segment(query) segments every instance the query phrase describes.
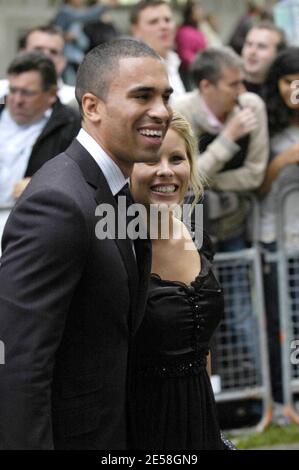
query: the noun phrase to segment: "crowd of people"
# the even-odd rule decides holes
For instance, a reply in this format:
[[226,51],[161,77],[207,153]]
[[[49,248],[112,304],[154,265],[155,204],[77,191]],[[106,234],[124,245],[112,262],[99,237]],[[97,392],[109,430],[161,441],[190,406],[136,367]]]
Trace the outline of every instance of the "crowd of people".
[[[86,7],[81,0],[66,0],[50,24],[32,28],[22,39],[19,53],[7,67],[7,77],[0,80],[0,153],[0,224],[4,227],[0,271],[0,339],[5,345],[5,365],[0,367],[0,449],[230,449],[234,447],[221,434],[209,373],[211,336],[225,314],[222,288],[212,270],[214,252],[235,252],[250,246],[248,192],[258,199],[261,211],[259,241],[263,253],[273,253],[277,248],[277,202],[282,188],[299,181],[299,100],[295,98],[293,83],[299,83],[299,48],[288,46],[284,32],[266,15],[252,6],[225,47],[214,14],[205,15],[200,0],[187,0],[181,24],[177,27],[171,5],[163,0],[142,0],[131,8],[130,36],[122,37],[107,15],[114,2],[103,5],[100,1]],[[129,207],[136,202],[146,208],[139,226],[152,222],[150,206],[166,206],[168,237],[164,239],[161,219],[156,220],[158,238],[147,235],[133,240],[116,236],[99,239],[97,230],[100,205],[110,204],[117,212],[122,196]],[[264,285],[273,401],[283,403],[277,270],[275,264],[264,261]],[[204,206],[204,232],[201,247],[173,209],[191,198],[193,211],[198,202]],[[291,212],[285,232],[288,242],[298,244],[299,224]],[[230,306],[235,317],[249,309],[235,291]],[[252,335],[250,324],[244,324],[244,341]],[[124,219],[129,227],[130,217]]]

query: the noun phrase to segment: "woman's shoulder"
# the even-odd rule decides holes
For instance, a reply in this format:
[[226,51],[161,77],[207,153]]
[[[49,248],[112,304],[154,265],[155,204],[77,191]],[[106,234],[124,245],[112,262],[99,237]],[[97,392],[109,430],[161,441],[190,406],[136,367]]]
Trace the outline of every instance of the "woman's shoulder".
[[215,253],[214,247],[210,237],[206,231],[201,229],[197,231],[192,227],[190,231],[187,226],[183,222],[179,221],[178,222],[182,228],[182,232],[184,236],[184,240],[191,243],[193,242],[195,246],[199,253],[203,254],[209,261],[213,260]]
[[206,231],[202,230],[199,234],[195,231],[191,231],[192,238],[199,252],[200,253],[204,255],[209,261],[213,261],[215,253],[215,251],[214,246],[210,237]]

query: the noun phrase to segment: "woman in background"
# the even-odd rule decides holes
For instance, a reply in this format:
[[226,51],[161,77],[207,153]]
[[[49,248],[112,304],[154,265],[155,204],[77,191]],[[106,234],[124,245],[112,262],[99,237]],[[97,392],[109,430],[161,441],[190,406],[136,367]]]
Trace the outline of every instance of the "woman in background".
[[189,70],[192,63],[197,53],[207,47],[207,41],[203,33],[199,28],[199,24],[203,18],[203,9],[200,1],[196,0],[188,0],[185,6],[183,15],[184,17],[182,25],[178,28],[175,39],[177,52],[181,60],[180,75],[188,92],[194,88]]
[[[269,162],[263,183],[260,189],[261,201],[261,227],[260,240],[265,251],[270,252],[276,251],[277,244],[276,219],[278,208],[278,199],[283,189],[294,183],[299,184],[299,91],[298,85],[299,75],[299,47],[289,47],[280,53],[274,61],[269,71],[265,86],[265,98],[268,115],[270,139],[270,151]],[[267,319],[267,328],[272,386],[274,401],[278,403],[283,402],[280,345],[280,336],[278,290],[276,263],[267,262],[265,266],[264,284]],[[299,202],[297,191],[289,201],[284,214],[284,235],[287,246],[299,247]],[[293,299],[293,306],[298,305],[299,300]],[[298,279],[299,274],[291,273],[292,277]],[[296,324],[299,325],[298,314]],[[295,337],[299,333],[295,331]]]

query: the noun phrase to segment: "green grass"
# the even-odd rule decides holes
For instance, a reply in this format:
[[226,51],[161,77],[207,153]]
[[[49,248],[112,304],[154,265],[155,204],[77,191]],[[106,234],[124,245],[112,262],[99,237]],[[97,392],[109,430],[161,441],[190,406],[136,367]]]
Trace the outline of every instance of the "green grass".
[[266,428],[264,432],[260,433],[253,433],[246,436],[235,436],[231,439],[236,445],[238,449],[243,450],[248,449],[252,449],[258,447],[269,447],[277,445],[290,444],[299,443],[299,425],[292,424],[292,425],[285,426],[271,425]]

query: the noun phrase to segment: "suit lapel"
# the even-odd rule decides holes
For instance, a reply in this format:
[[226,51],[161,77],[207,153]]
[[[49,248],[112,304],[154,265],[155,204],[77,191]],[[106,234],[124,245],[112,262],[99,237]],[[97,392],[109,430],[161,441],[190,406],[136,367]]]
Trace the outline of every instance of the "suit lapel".
[[[118,207],[116,201],[102,172],[96,162],[83,146],[75,139],[65,153],[75,161],[79,166],[86,180],[94,189],[94,198],[98,205],[104,203],[113,206],[116,216],[116,235],[117,233],[117,215]],[[120,239],[116,237],[115,242],[118,247],[128,275],[130,296],[131,300],[131,308],[130,329],[135,330],[135,315],[136,305],[138,302],[138,288],[139,278],[137,264],[132,249],[131,241],[127,239]]]

